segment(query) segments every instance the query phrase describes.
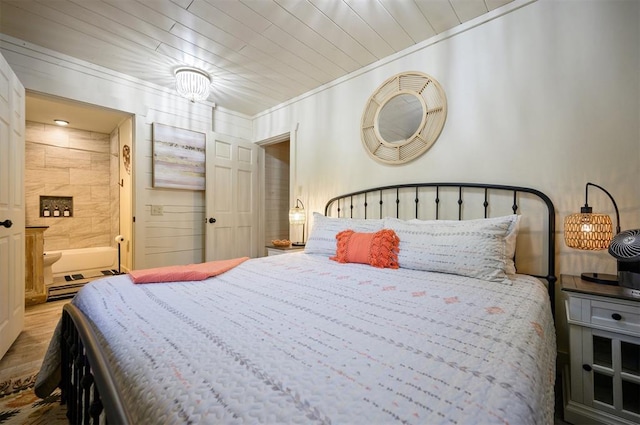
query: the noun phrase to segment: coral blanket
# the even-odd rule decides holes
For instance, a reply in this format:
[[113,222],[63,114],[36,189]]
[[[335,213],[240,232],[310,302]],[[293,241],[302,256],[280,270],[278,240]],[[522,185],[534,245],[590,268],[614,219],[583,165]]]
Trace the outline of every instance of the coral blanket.
[[249,257],[242,257],[233,259],[214,261],[197,264],[170,266],[138,270],[132,270],[129,274],[134,283],[153,283],[203,280],[223,273],[233,268],[249,259]]

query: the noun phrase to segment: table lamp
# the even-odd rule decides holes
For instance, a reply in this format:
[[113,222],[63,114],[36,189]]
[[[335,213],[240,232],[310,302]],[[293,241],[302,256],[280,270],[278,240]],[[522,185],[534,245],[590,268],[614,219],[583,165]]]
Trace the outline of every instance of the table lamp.
[[[564,232],[565,244],[569,247],[582,250],[606,250],[613,239],[613,231],[611,217],[605,214],[593,213],[592,208],[588,204],[588,190],[590,186],[596,187],[603,191],[612,201],[616,214],[616,235],[620,233],[619,214],[618,208],[614,199],[609,192],[599,185],[591,183],[587,183],[585,189],[585,205],[581,208],[580,213],[571,214],[564,219]],[[580,278],[592,282],[613,285],[617,285],[618,280],[616,275],[597,273],[582,273]]]

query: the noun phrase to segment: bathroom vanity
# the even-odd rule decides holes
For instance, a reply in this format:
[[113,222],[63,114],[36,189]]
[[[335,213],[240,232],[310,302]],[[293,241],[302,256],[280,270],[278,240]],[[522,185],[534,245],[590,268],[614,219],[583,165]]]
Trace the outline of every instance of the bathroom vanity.
[[25,305],[27,306],[46,302],[47,298],[47,294],[44,282],[44,232],[49,226],[27,226],[25,229],[25,254],[26,258],[25,265]]

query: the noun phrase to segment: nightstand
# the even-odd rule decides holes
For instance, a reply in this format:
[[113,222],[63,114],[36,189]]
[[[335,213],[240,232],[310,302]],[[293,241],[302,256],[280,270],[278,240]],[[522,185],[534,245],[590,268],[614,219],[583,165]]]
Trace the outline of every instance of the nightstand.
[[621,424],[629,425],[640,423],[640,291],[620,287],[587,282],[577,276],[561,275],[562,290],[566,296],[565,303],[569,332],[570,356],[569,377],[566,370],[563,377],[569,385],[568,398],[565,402],[564,415],[566,421],[575,424],[590,423]]
[[267,251],[267,255],[269,256],[285,254],[290,253],[303,251],[304,250],[304,246],[293,246],[293,245],[286,247],[279,247],[271,245],[266,245]]

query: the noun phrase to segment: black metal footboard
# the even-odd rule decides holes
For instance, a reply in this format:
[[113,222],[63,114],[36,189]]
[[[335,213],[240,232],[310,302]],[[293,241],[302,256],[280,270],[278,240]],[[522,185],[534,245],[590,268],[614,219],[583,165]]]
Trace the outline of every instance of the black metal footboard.
[[133,423],[122,403],[122,397],[115,385],[114,377],[107,365],[106,357],[100,346],[99,342],[90,322],[77,307],[71,304],[66,304],[63,309],[61,339],[60,343],[61,351],[61,385],[62,403],[67,405],[67,417],[71,424],[94,424],[103,423],[123,425]]

